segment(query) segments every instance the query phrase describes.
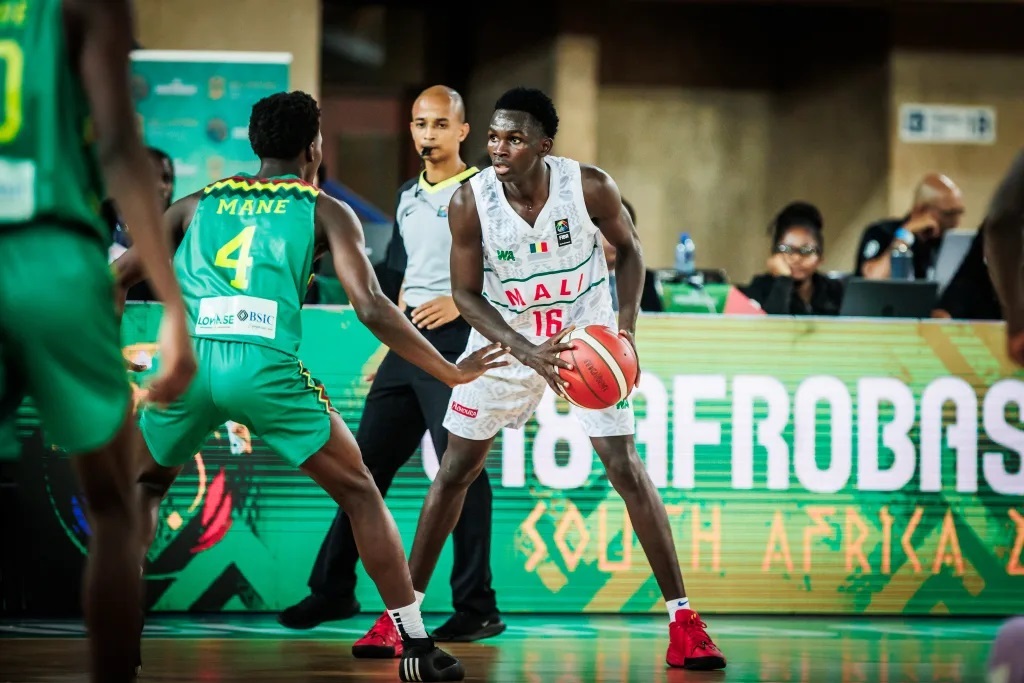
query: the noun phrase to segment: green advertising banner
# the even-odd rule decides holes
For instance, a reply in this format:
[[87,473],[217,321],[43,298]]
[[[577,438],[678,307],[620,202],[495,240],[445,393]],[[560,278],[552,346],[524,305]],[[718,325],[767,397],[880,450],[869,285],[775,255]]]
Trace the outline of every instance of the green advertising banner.
[[174,161],[176,172],[174,200],[191,193],[211,182],[238,172],[255,173],[260,165],[248,142],[248,124],[252,105],[265,96],[288,89],[289,66],[293,57],[287,53],[268,53],[138,50],[131,55],[133,92],[146,143],[166,151]]
[[[664,316],[641,317],[637,335],[643,375],[635,401],[638,448],[668,512],[689,594],[703,612],[926,614],[935,613],[1002,615],[1024,613],[1024,478],[1023,377],[1003,355],[1003,325],[939,322]],[[491,561],[501,610],[512,612],[662,612],[663,601],[619,497],[610,487],[591,445],[563,402],[549,393],[524,431],[504,430],[486,466],[495,492]],[[160,530],[147,567],[150,598],[156,610],[277,610],[306,595],[309,571],[336,508],[316,486],[273,454],[243,425],[228,423],[196,454],[160,510]],[[332,401],[354,431],[369,387],[365,380],[385,351],[348,309],[305,309],[302,360],[327,386]],[[50,505],[66,538],[46,545],[84,548],[88,538],[65,455],[40,446],[23,457],[42,459]],[[437,470],[437,457],[428,443],[400,473],[387,498],[408,550],[426,489]],[[160,312],[157,306],[130,305],[124,320],[125,355],[139,363],[151,362]],[[450,610],[450,543],[425,599],[428,612]],[[382,606],[371,582],[362,574],[357,595],[366,610]],[[31,443],[31,420],[27,416],[21,433]]]

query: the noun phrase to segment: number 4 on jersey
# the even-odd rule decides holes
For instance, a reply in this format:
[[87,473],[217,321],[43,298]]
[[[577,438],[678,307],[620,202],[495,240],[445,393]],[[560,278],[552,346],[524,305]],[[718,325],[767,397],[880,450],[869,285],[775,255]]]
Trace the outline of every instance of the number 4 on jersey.
[[[248,226],[220,248],[215,257],[214,265],[218,267],[234,269],[234,275],[230,283],[233,287],[243,290],[247,289],[249,284],[248,275],[253,262],[250,256],[250,251],[256,227]],[[237,258],[230,257],[237,251]]]

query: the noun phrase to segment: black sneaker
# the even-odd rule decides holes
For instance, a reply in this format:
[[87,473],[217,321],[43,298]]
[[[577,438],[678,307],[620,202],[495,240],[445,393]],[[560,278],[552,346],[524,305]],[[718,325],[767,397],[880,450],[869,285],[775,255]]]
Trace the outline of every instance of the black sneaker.
[[325,622],[342,620],[350,618],[360,612],[360,604],[352,597],[342,601],[315,594],[308,596],[298,603],[285,609],[279,614],[277,619],[279,623],[287,628],[299,630],[306,630],[311,629]]
[[437,682],[446,681],[460,681],[465,679],[465,671],[460,661],[446,652],[436,647],[430,638],[403,639],[403,652],[399,667],[400,680],[408,682],[413,681]]
[[456,612],[449,620],[430,634],[433,639],[440,642],[471,642],[495,636],[503,632],[507,627],[498,614],[484,615],[467,612]]

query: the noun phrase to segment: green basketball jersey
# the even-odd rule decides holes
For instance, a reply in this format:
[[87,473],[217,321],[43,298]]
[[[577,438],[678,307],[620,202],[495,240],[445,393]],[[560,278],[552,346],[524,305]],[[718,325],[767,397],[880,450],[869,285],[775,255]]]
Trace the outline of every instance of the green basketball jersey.
[[57,223],[83,229],[109,243],[110,231],[99,217],[99,205],[105,194],[93,146],[87,136],[90,127],[88,103],[66,46],[61,0],[0,0],[0,230],[35,222]]
[[293,176],[267,178],[239,175],[213,183],[204,188],[193,218],[175,255],[175,269],[180,282],[193,336],[259,344],[296,356],[301,339],[300,309],[310,278],[315,246],[315,208],[319,190]]

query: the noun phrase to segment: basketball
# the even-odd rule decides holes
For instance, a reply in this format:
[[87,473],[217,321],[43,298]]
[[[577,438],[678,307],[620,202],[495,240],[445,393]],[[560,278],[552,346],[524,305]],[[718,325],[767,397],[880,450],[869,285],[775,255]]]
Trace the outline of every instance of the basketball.
[[573,370],[559,369],[559,376],[571,384],[566,390],[567,397],[571,403],[583,408],[599,410],[613,406],[630,395],[638,373],[637,358],[630,343],[614,330],[600,325],[589,325],[584,328],[574,330],[562,339],[562,343],[574,343],[575,349],[560,352],[560,358],[573,365]]

